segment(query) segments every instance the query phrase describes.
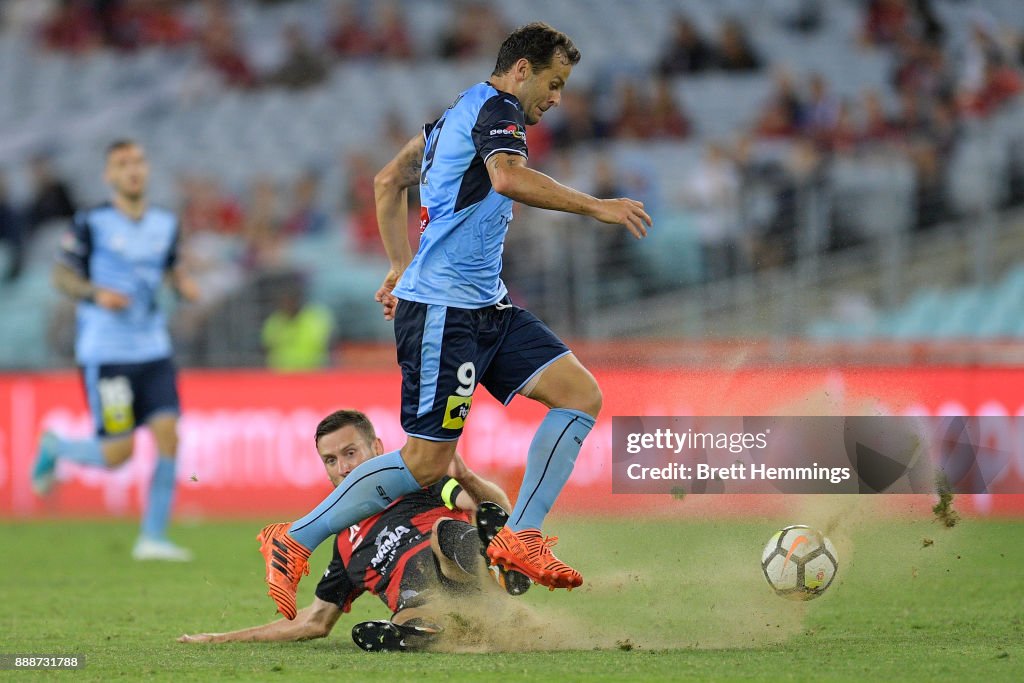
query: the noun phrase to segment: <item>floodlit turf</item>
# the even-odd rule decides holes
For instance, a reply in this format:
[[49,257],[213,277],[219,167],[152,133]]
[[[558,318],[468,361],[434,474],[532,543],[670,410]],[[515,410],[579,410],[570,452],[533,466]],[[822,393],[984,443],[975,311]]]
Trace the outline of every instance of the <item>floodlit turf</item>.
[[[831,532],[840,553],[840,574],[826,596],[810,603],[793,603],[771,595],[758,566],[760,550],[776,527],[802,519],[747,522],[553,520],[550,527],[563,538],[555,551],[582,570],[588,584],[571,593],[534,589],[520,600],[516,623],[539,630],[511,633],[508,646],[562,650],[499,653],[365,654],[352,645],[348,628],[356,619],[385,617],[384,605],[365,595],[326,640],[281,644],[182,645],[173,640],[179,634],[240,628],[273,619],[273,606],[265,592],[255,536],[262,522],[201,524],[176,528],[175,538],[195,550],[199,560],[189,565],[139,564],[128,559],[135,526],[125,522],[53,522],[0,524],[3,570],[0,586],[0,653],[85,653],[88,664],[75,680],[134,680],[143,676],[167,680],[401,680],[434,681],[746,679],[813,681],[846,680],[1021,680],[1024,666],[1024,523],[966,520],[950,531],[928,520],[890,521],[874,517],[843,525]],[[300,605],[307,604],[330,551],[325,544],[313,558],[313,572],[300,587]],[[500,600],[490,606],[494,615],[503,609]],[[0,677],[24,677],[22,673],[0,672]]]

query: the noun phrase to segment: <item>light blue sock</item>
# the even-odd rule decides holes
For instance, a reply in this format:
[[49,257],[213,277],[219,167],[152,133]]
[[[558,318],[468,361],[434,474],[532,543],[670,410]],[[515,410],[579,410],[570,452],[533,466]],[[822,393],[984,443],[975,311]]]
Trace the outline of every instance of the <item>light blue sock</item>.
[[525,473],[513,512],[510,516],[508,525],[512,531],[533,528],[540,529],[546,516],[569,478],[584,440],[594,425],[594,418],[584,412],[568,409],[555,408],[550,410],[538,428],[529,448]]
[[166,531],[170,516],[175,488],[176,458],[170,456],[160,455],[152,475],[147,507],[143,516],[141,526],[141,535],[151,539],[162,540],[166,538]]
[[372,458],[356,467],[328,497],[311,512],[291,525],[288,534],[295,540],[312,551],[328,537],[377,513],[402,496],[420,489],[420,485],[407,469],[399,450]]
[[108,467],[103,455],[100,443],[97,438],[82,440],[60,440],[56,449],[57,458],[71,461],[81,464],[94,467]]

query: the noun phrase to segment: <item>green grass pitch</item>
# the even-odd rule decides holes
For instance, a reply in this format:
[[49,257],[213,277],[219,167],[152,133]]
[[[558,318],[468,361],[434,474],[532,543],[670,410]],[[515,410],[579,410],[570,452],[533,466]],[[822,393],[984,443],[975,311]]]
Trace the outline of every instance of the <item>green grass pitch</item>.
[[[535,588],[517,602],[503,653],[475,644],[477,652],[366,654],[351,644],[348,627],[358,619],[386,617],[384,606],[373,596],[363,596],[327,639],[302,643],[185,645],[173,640],[182,633],[231,630],[271,620],[275,614],[262,582],[262,564],[254,537],[262,522],[207,523],[177,527],[174,538],[195,550],[198,560],[189,565],[139,564],[128,559],[135,525],[124,521],[0,523],[3,570],[0,585],[0,653],[85,653],[87,668],[71,674],[78,680],[309,680],[523,681],[730,680],[855,681],[878,680],[1023,680],[1024,664],[1024,522],[966,520],[950,531],[927,519],[895,520],[872,516],[829,532],[840,552],[840,575],[824,597],[804,604],[774,597],[760,573],[759,554],[775,529],[801,519],[758,521],[553,519],[548,525],[562,536],[556,552],[583,570],[587,585],[571,593]],[[307,604],[330,551],[327,543],[314,555],[311,575],[300,585],[300,606]],[[39,673],[0,671],[0,678],[25,680]],[[498,600],[486,612],[500,622],[505,603]]]

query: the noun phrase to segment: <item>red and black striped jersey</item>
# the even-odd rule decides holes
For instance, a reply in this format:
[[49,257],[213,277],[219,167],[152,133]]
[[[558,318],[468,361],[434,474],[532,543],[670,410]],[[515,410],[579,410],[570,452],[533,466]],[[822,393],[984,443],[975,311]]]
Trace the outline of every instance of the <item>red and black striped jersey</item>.
[[456,480],[446,476],[434,485],[401,497],[381,512],[343,531],[336,536],[333,559],[316,588],[316,596],[320,599],[337,605],[345,612],[349,612],[352,601],[366,591],[379,596],[393,611],[397,611],[402,576],[411,559],[420,552],[431,553],[430,540],[433,524],[442,516],[469,522],[469,513],[454,507],[454,501],[462,489]]

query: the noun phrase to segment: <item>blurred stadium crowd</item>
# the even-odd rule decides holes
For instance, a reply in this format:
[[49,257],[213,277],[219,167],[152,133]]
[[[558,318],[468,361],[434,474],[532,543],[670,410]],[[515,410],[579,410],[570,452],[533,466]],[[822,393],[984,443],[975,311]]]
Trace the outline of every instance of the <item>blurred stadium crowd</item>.
[[[646,202],[657,224],[650,239],[634,244],[624,232],[568,217],[520,209],[506,248],[506,280],[515,295],[565,334],[611,336],[636,328],[637,297],[663,312],[681,294],[707,304],[724,283],[758,283],[759,274],[789,269],[813,275],[801,284],[815,286],[835,255],[900,253],[893,269],[910,269],[905,245],[954,223],[963,229],[1013,214],[1024,198],[1024,79],[1024,4],[1013,0],[654,0],[650,2],[511,0],[502,4],[468,0],[263,0],[7,0],[0,2],[0,90],[11,95],[0,100],[0,319],[0,367],[34,367],[69,363],[72,312],[47,287],[49,263],[61,225],[76,208],[103,200],[102,149],[113,137],[136,137],[152,160],[152,198],[180,212],[187,257],[204,287],[203,303],[177,309],[173,324],[183,362],[194,365],[259,364],[273,341],[263,322],[310,313],[323,343],[391,338],[371,297],[386,269],[375,227],[373,174],[422,123],[435,118],[459,91],[489,75],[500,40],[516,25],[540,18],[571,34],[584,55],[557,111],[528,132],[532,166],[598,196],[636,196]],[[983,332],[993,337],[1022,335],[1024,275],[1014,271],[998,282],[974,282],[961,322],[936,333],[928,323],[950,303],[933,289],[911,293],[894,283],[882,298],[892,309],[847,320],[802,316],[789,331],[824,337],[977,336],[975,311],[992,309],[989,295],[1008,299]],[[667,322],[662,335],[714,333]],[[311,365],[326,363],[324,352],[310,351]],[[984,261],[973,275],[996,269]]]

